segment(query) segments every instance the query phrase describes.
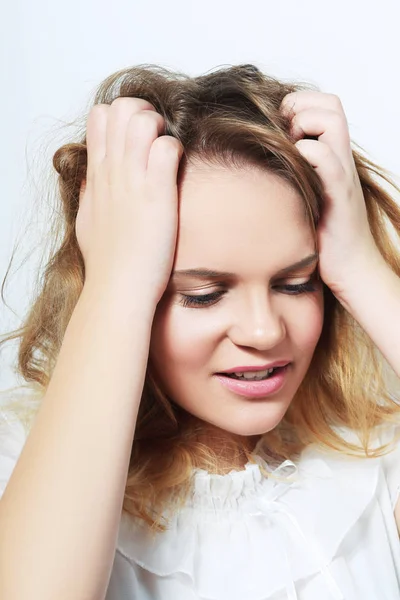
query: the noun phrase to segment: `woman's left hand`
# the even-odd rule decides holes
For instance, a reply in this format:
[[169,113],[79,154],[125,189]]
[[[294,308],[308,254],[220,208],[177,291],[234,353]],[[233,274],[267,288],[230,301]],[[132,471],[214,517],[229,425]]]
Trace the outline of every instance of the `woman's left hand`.
[[[356,275],[360,276],[360,269],[367,269],[373,259],[382,258],[376,245],[369,226],[363,192],[353,157],[347,120],[340,99],[335,95],[321,92],[307,91],[301,91],[287,94],[281,103],[280,112],[291,120],[291,134],[299,151],[316,170],[324,185],[325,194],[321,219],[317,229],[319,257],[319,270],[321,278],[338,298],[345,294],[346,288]],[[305,136],[317,136],[318,140],[301,139]]]

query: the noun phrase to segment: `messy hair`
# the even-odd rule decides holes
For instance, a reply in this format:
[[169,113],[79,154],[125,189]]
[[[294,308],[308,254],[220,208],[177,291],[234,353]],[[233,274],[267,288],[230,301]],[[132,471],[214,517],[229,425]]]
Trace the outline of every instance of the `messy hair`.
[[[200,76],[192,77],[154,65],[142,65],[121,70],[105,79],[96,90],[93,104],[111,104],[117,97],[136,97],[149,101],[166,121],[165,133],[179,139],[184,150],[178,173],[180,179],[188,163],[197,161],[233,168],[253,166],[275,174],[296,190],[304,206],[304,213],[316,239],[316,230],[323,210],[324,194],[323,184],[316,171],[297,149],[291,136],[289,120],[278,111],[283,98],[290,92],[319,89],[310,83],[286,82],[265,74],[252,64],[218,68]],[[378,455],[386,450],[383,446],[372,452],[368,447],[372,429],[385,422],[397,421],[400,409],[395,393],[399,380],[373,342],[324,283],[324,325],[309,368],[284,417],[275,429],[262,435],[257,452],[272,460],[293,459],[309,444],[356,456]],[[87,159],[86,132],[83,124],[78,136],[58,149],[53,156],[53,166],[57,174],[57,201],[60,207],[54,213],[52,231],[57,244],[45,267],[41,282],[21,327],[8,334],[0,343],[18,339],[17,371],[40,402],[14,402],[14,409],[27,424],[31,423],[49,384],[68,323],[83,288],[85,277],[84,261],[77,241],[75,228],[81,183],[86,179]],[[157,530],[165,530],[161,515],[163,507],[172,505],[172,498],[181,506],[190,492],[193,468],[197,467],[218,473],[218,456],[197,438],[206,424],[192,419],[163,391],[149,359],[133,442],[123,506],[125,511],[143,520]],[[351,141],[354,160],[363,190],[370,228],[377,247],[390,268],[400,277],[400,254],[396,244],[400,230],[400,209],[393,197],[384,189],[383,180],[399,192],[388,172],[363,155],[361,147]],[[232,455],[243,453],[251,463],[254,459],[245,443],[233,435],[230,449]],[[360,445],[351,443],[339,434],[344,427],[358,432]]]

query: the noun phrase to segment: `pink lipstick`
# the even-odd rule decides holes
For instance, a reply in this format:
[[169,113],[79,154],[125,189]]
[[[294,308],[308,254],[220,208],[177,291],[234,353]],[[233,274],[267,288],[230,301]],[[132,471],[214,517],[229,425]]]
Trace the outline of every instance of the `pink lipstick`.
[[251,380],[239,379],[220,373],[215,374],[215,376],[226,388],[235,393],[245,397],[260,398],[273,394],[281,390],[286,380],[288,370],[290,365],[280,367],[276,367],[274,371],[267,379],[259,380]]

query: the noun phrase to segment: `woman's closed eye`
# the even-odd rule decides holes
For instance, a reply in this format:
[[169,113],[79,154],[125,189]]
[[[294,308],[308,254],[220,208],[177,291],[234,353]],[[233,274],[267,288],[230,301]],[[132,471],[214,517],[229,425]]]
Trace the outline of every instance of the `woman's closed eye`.
[[222,295],[226,293],[225,291],[214,292],[209,294],[203,295],[199,295],[193,296],[181,294],[181,298],[180,302],[184,307],[193,306],[207,306],[211,304],[215,304],[222,296]]
[[[226,292],[225,290],[223,291],[218,291],[203,295],[195,295],[197,296],[182,294],[180,302],[184,307],[206,307],[217,303]],[[316,277],[312,276],[310,279],[303,283],[297,284],[287,284],[274,286],[274,289],[276,289],[282,293],[290,295],[298,295],[313,292],[317,290],[316,281]]]

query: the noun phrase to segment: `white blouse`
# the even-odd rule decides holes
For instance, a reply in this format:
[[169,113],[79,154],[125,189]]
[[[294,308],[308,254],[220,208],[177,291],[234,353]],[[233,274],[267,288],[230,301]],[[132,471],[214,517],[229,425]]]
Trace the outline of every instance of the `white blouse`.
[[[105,600],[400,600],[400,543],[394,516],[394,509],[400,490],[400,445],[388,455],[374,459],[360,459],[341,456],[311,446],[305,450],[297,462],[285,461],[273,470],[254,450],[256,464],[248,463],[244,469],[224,475],[212,475],[201,469],[195,469],[193,491],[185,507],[173,517],[170,527],[165,533],[151,535],[146,525],[122,511],[112,571]],[[4,490],[26,439],[22,424],[10,422],[5,411],[0,412],[0,496]],[[389,441],[396,431],[396,426],[379,427],[373,446]],[[261,474],[260,464],[280,480],[272,479]],[[342,436],[357,441],[353,433],[341,429]]]

